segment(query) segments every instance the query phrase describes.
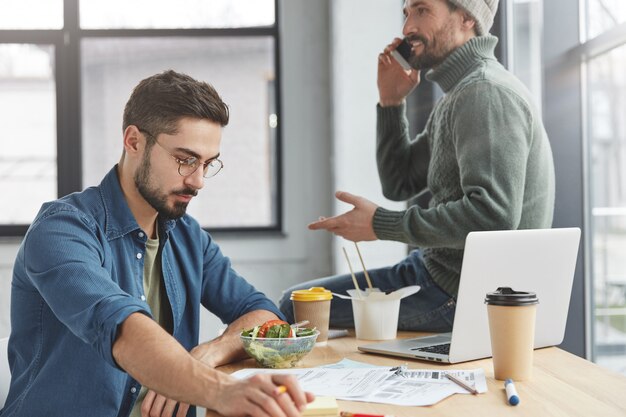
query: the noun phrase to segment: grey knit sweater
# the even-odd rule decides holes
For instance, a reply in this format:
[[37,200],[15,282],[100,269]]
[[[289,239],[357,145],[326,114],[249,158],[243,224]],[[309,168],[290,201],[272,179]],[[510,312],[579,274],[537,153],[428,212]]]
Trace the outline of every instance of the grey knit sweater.
[[427,74],[428,79],[437,83],[446,94],[436,105],[423,132],[412,141],[408,136],[408,126],[404,106],[377,108],[377,162],[384,195],[391,200],[403,201],[430,189],[432,198],[427,209],[414,206],[402,211],[392,211],[380,208],[376,211],[373,222],[374,230],[379,239],[407,242],[422,248],[426,267],[436,282],[451,295],[457,295],[465,240],[469,231],[541,228],[551,228],[554,204],[554,167],[550,145],[539,114],[532,102],[530,94],[520,81],[502,67],[493,56],[498,39],[489,35],[473,38],[456,50],[438,67]]

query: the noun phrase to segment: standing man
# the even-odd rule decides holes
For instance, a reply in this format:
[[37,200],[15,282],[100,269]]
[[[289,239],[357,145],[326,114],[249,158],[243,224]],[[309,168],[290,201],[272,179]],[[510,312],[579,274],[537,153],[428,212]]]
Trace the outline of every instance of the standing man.
[[[482,230],[551,228],[554,203],[554,169],[550,145],[539,114],[528,91],[523,84],[497,62],[494,52],[498,39],[488,34],[498,5],[498,0],[406,0],[404,5],[405,23],[402,31],[412,48],[409,62],[413,69],[406,72],[390,54],[402,41],[396,38],[378,58],[377,163],[384,195],[391,200],[403,201],[427,191],[433,194],[427,209],[414,206],[402,211],[389,211],[364,198],[338,191],[336,198],[355,206],[350,212],[309,224],[311,230],[324,229],[352,241],[391,240],[409,243],[420,248],[395,266],[369,271],[374,285],[384,290],[420,284],[421,291],[401,301],[399,326],[400,330],[450,331],[453,321],[465,240],[468,232]],[[408,135],[408,122],[405,115],[405,98],[419,84],[421,69],[429,69],[425,76],[440,86],[445,94],[432,111],[424,131],[412,140]],[[314,281],[286,290],[279,305],[289,319],[293,314],[289,295],[293,289],[321,286],[341,294],[353,286],[350,276],[337,276]],[[352,327],[353,320],[350,302],[335,298],[332,305],[331,326]]]
[[[220,148],[222,129],[230,120],[227,106],[211,86],[170,70],[140,81],[125,106],[123,125],[123,151],[119,163],[106,175],[99,186],[44,204],[25,236],[15,263],[12,285],[9,360],[12,373],[11,387],[1,416],[174,416],[195,416],[194,403],[228,416],[259,415],[297,416],[312,396],[302,391],[294,378],[286,376],[259,376],[241,381],[212,368],[245,356],[239,338],[240,330],[280,316],[274,304],[236,273],[215,242],[186,211],[187,205],[204,185],[204,181],[221,171]],[[200,306],[206,307],[229,325],[223,336],[198,346]],[[278,385],[286,385],[288,393],[277,395]]]

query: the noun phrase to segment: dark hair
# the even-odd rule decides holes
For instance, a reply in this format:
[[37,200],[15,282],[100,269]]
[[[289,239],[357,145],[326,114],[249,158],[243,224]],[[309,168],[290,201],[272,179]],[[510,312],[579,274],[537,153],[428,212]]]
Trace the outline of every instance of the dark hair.
[[124,109],[123,122],[123,131],[129,126],[134,125],[148,132],[155,137],[161,133],[176,134],[179,119],[186,117],[208,119],[223,126],[227,126],[229,119],[229,110],[227,106],[213,87],[205,82],[198,81],[187,75],[172,70],[168,70],[142,80],[134,89]]
[[446,0],[446,2],[450,12],[453,12],[458,9],[458,6],[450,1],[451,0]]

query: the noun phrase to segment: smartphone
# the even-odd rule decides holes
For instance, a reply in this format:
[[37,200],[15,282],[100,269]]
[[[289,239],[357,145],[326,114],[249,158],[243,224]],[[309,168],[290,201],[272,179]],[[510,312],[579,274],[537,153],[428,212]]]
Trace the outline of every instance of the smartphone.
[[411,55],[412,51],[412,47],[409,43],[405,37],[395,50],[391,51],[391,55],[396,59],[405,70],[409,70],[413,69],[409,63],[409,59]]

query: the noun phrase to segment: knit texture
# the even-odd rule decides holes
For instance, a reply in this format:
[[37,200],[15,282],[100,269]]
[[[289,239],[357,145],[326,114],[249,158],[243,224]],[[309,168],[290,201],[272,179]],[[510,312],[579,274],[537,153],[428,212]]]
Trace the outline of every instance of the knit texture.
[[379,239],[401,241],[422,248],[425,265],[435,281],[451,295],[457,296],[465,239],[469,231],[551,228],[554,205],[554,169],[551,148],[539,114],[532,102],[530,94],[524,85],[498,63],[493,54],[498,39],[490,35],[472,39],[455,51],[438,67],[427,74],[427,78],[439,84],[446,94],[435,106],[424,131],[413,140],[408,137],[408,122],[405,115],[405,106],[378,108],[377,145],[377,162],[384,195],[393,201],[405,201],[429,189],[432,195],[428,208],[413,206],[399,212],[378,208],[373,219],[374,231]]
[[465,10],[473,17],[476,22],[476,26],[477,34],[480,36],[487,34],[492,26],[497,9],[499,0],[450,0],[450,2]]

